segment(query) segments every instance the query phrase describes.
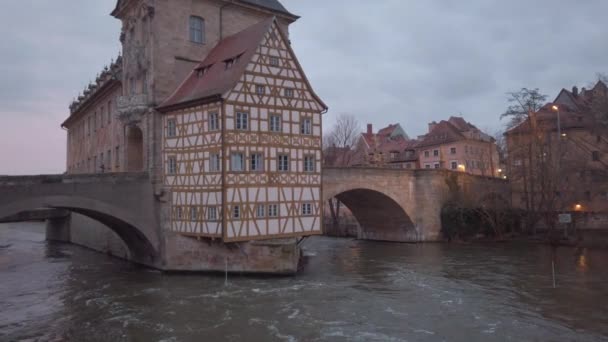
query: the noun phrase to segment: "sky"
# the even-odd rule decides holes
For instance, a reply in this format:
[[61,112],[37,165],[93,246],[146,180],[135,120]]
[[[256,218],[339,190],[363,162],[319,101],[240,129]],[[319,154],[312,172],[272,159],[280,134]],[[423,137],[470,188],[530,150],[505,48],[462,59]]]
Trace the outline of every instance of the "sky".
[[[293,47],[315,91],[330,108],[324,119],[324,128],[328,130],[340,114],[353,114],[362,124],[373,123],[374,129],[398,122],[412,138],[427,132],[427,123],[459,115],[491,134],[499,132],[506,123],[498,118],[508,105],[506,93],[523,87],[538,88],[552,100],[562,88],[583,87],[595,82],[598,72],[608,73],[608,24],[605,19],[608,8],[608,0],[566,1],[542,0],[463,0],[281,0],[286,8],[303,17],[290,27]],[[0,99],[0,174],[25,174],[60,173],[65,171],[66,132],[59,125],[69,114],[68,105],[120,50],[119,38],[120,22],[109,15],[116,0],[20,0],[0,2]]]

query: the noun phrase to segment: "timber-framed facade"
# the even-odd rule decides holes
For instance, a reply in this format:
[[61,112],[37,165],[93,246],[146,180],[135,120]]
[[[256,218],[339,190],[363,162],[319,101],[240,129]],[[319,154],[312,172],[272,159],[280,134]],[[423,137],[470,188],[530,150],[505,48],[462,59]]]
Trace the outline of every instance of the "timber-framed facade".
[[[228,38],[226,43],[220,42],[210,54],[209,58],[199,65],[182,85],[161,107],[164,114],[163,155],[166,187],[171,188],[171,229],[183,234],[201,237],[218,238],[231,242],[320,234],[322,202],[321,189],[321,150],[322,114],[327,108],[313,91],[285,35],[273,17]],[[229,84],[217,94],[208,93],[209,85],[219,78],[232,78],[233,82]],[[219,101],[196,105],[206,99],[216,99],[220,95]],[[242,51],[234,55],[224,51]]]

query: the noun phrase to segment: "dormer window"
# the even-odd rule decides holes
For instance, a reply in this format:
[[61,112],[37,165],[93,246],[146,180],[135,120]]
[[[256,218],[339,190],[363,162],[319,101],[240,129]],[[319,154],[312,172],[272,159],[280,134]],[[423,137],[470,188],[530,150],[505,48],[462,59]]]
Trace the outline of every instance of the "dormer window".
[[230,68],[239,61],[240,58],[242,54],[241,54],[237,56],[236,57],[224,60],[225,68],[226,70]]
[[196,16],[190,16],[189,24],[190,40],[191,42],[199,44],[204,44],[204,19],[200,17]]
[[212,65],[208,65],[196,69],[198,79],[202,77],[208,72]]

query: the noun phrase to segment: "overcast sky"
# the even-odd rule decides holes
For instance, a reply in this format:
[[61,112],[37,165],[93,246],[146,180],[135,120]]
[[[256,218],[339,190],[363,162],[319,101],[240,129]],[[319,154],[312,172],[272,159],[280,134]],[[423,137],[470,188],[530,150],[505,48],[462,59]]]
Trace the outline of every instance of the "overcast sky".
[[[355,115],[362,124],[373,123],[375,128],[398,121],[412,138],[426,132],[427,122],[462,114],[467,120],[492,133],[502,128],[499,116],[507,105],[506,92],[524,87],[539,88],[552,99],[561,88],[581,87],[595,81],[597,72],[608,72],[608,25],[605,19],[608,8],[607,0],[566,1],[542,0],[469,0],[465,1],[447,0],[281,0],[288,9],[303,17],[290,28],[293,46],[315,90],[331,109],[324,119],[325,129],[329,128],[338,114],[347,113]],[[68,104],[119,51],[119,21],[109,16],[116,0],[20,0],[0,2],[0,165],[0,174],[59,173],[65,171],[65,132],[58,126],[68,115]]]

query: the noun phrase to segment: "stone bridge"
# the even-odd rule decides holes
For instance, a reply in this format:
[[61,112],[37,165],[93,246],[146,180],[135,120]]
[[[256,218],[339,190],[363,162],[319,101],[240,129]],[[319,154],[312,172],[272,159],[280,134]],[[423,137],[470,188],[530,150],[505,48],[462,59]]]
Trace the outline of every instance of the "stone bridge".
[[[113,231],[128,249],[128,259],[138,263],[164,270],[177,271],[220,271],[278,273],[294,273],[297,269],[299,254],[294,242],[247,242],[228,245],[220,241],[191,238],[169,231],[170,206],[167,200],[168,196],[160,187],[157,191],[147,173],[121,173],[117,174],[24,176],[0,177],[0,219],[7,221],[38,219],[47,212],[47,239],[74,242],[74,237],[86,235],[89,241],[98,239],[93,230]],[[463,193],[475,203],[494,195],[509,198],[506,182],[494,178],[480,177],[442,170],[406,170],[371,168],[352,168],[336,169],[328,168],[323,171],[323,197],[325,201],[335,197],[349,208],[360,225],[358,237],[362,239],[406,242],[439,241],[441,225],[440,212],[450,193],[446,180],[455,179]],[[99,249],[84,242],[88,247]]]
[[298,270],[299,252],[295,239],[267,242],[261,241],[226,244],[219,240],[210,240],[187,237],[171,231],[169,221],[170,205],[168,201],[169,194],[153,183],[147,173],[117,173],[112,174],[17,176],[0,176],[0,222],[17,222],[45,218],[47,239],[75,243],[127,259],[140,264],[167,271],[202,271],[292,274]]
[[359,223],[358,239],[406,242],[441,241],[441,220],[440,215],[443,205],[450,199],[451,192],[448,183],[450,179],[457,184],[462,196],[467,199],[469,205],[481,205],[490,198],[500,198],[507,203],[510,198],[507,182],[496,178],[476,176],[464,173],[445,170],[414,170],[371,168],[325,168],[323,172],[323,197],[325,202],[335,197],[348,208]]
[[[20,217],[32,218],[34,216],[25,214],[40,209],[62,209],[89,217],[103,224],[115,232],[129,248],[130,259],[138,263],[158,267],[161,246],[159,216],[159,203],[155,199],[152,185],[146,173],[122,173],[120,174],[74,175],[55,175],[0,177],[0,218],[16,219]],[[70,216],[51,216],[47,217],[47,238],[68,241],[70,234]]]

